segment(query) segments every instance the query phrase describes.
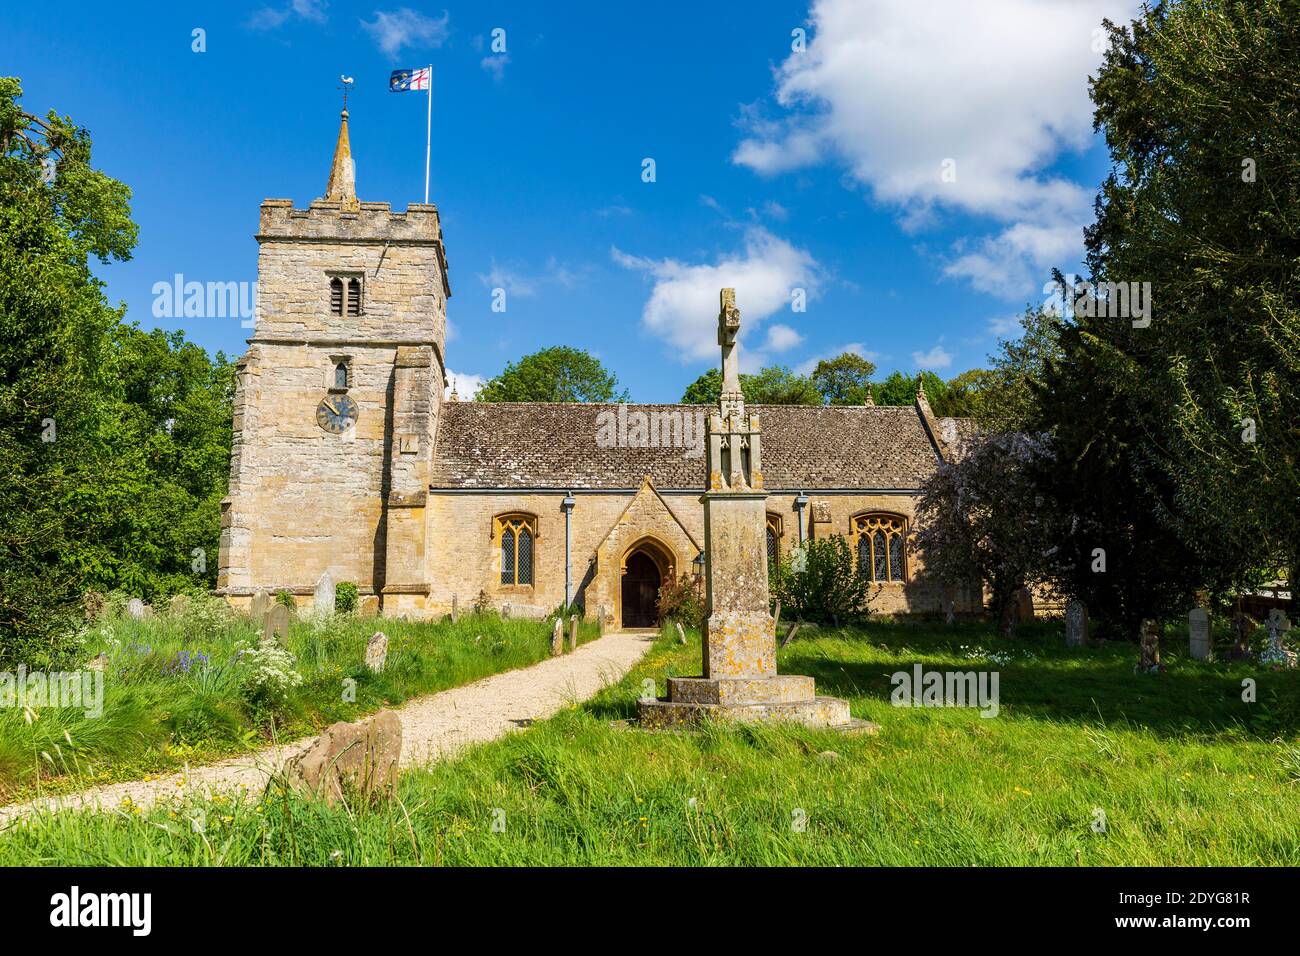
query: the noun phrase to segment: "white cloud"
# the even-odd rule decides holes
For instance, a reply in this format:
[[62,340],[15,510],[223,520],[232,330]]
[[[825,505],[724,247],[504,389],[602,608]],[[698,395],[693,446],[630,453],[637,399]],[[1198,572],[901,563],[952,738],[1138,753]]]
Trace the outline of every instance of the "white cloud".
[[285,7],[264,7],[254,12],[249,21],[249,26],[255,29],[275,29],[282,25],[293,16],[319,24],[325,23],[328,18],[326,12],[328,4],[325,0],[293,0]]
[[522,298],[530,297],[536,294],[536,282],[532,279],[515,269],[499,265],[493,257],[489,272],[477,274],[479,279],[490,291],[500,288],[505,290],[509,296],[516,296]]
[[1018,314],[1013,316],[992,318],[988,322],[988,332],[1000,338],[1019,335],[1021,328],[1021,318]]
[[764,349],[771,352],[780,352],[787,351],[803,342],[805,337],[796,330],[786,324],[775,323],[768,328]]
[[508,54],[495,54],[482,58],[480,62],[480,67],[490,74],[493,78],[494,82],[501,83],[504,78],[504,71],[506,66],[509,62],[509,58]]
[[449,399],[453,384],[457,392],[458,398],[463,401],[472,400],[486,380],[484,376],[458,372],[447,368],[447,383],[444,389],[444,399]]
[[361,27],[367,32],[386,55],[395,56],[405,47],[441,47],[449,35],[449,14],[445,10],[441,18],[432,18],[406,7],[392,11],[374,11],[374,22],[360,21]]
[[954,356],[943,348],[941,344],[936,344],[929,352],[912,352],[912,359],[918,369],[936,371],[951,366]]
[[[944,209],[988,218],[1007,225],[999,234],[983,238],[971,252],[961,251],[945,271],[995,295],[1022,295],[1045,269],[1081,251],[1081,228],[1090,216],[1091,191],[1077,183],[1042,172],[1064,150],[1081,149],[1090,143],[1092,112],[1086,78],[1101,62],[1093,38],[1103,16],[1120,22],[1134,15],[1138,0],[929,0],[923,4],[880,0],[815,0],[810,15],[813,37],[804,53],[792,53],[777,70],[777,101],[790,111],[779,121],[763,117],[756,107],[747,107],[740,123],[747,131],[732,160],[763,174],[774,174],[828,160],[838,160],[875,199],[897,207],[906,227],[919,228]],[[943,162],[954,159],[955,181],[944,182]]]
[[643,324],[678,352],[683,360],[715,357],[719,289],[734,286],[742,318],[742,336],[749,339],[763,320],[790,306],[792,290],[802,286],[814,298],[820,289],[822,270],[810,254],[756,225],[745,230],[744,248],[713,263],[689,264],[668,258],[660,260],[630,255],[614,247],[610,252],[614,261],[625,268],[641,271],[655,282],[642,314]]

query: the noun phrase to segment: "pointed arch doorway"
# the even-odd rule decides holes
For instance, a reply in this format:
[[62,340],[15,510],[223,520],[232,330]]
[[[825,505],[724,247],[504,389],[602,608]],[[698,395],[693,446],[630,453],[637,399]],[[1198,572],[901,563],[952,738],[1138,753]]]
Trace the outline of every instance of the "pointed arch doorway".
[[620,626],[627,628],[647,628],[657,626],[659,589],[666,580],[673,580],[674,562],[671,550],[655,539],[645,537],[628,549],[623,558],[620,597]]

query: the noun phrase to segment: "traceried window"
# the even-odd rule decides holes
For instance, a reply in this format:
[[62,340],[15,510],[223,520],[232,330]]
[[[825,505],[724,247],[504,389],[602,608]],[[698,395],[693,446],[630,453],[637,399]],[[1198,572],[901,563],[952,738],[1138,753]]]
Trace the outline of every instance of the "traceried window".
[[863,514],[855,517],[852,521],[851,530],[855,545],[858,573],[875,582],[902,582],[906,580],[906,521],[899,516],[887,514]]
[[768,569],[770,575],[779,567],[781,555],[780,541],[782,536],[782,522],[779,514],[768,513],[766,520],[766,542]]
[[500,580],[502,585],[519,585],[530,586],[534,584],[534,565],[536,533],[536,518],[531,515],[518,514],[500,516],[495,521],[501,556]]

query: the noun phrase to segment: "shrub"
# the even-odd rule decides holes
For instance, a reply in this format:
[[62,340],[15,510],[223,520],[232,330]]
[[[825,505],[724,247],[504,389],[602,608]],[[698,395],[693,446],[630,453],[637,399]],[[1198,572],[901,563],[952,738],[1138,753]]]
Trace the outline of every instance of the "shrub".
[[783,613],[799,620],[837,625],[865,618],[870,612],[869,604],[872,597],[869,581],[858,573],[850,547],[842,536],[836,535],[824,539],[809,541],[792,553],[789,560],[782,563],[773,576],[774,590],[783,607]]
[[706,605],[702,584],[694,575],[683,574],[675,581],[668,581],[661,586],[658,593],[659,623],[674,619],[689,627],[702,627],[705,619]]
[[281,589],[276,595],[275,602],[282,605],[291,611],[295,611],[297,605],[291,592],[287,589]]
[[336,590],[336,612],[342,614],[352,613],[356,609],[358,601],[358,589],[356,583],[344,581],[338,584]]

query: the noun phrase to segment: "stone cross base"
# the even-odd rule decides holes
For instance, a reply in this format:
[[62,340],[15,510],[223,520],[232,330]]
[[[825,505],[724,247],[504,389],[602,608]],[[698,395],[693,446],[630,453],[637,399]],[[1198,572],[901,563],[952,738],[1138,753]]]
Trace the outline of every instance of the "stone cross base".
[[874,725],[851,719],[847,700],[816,695],[814,679],[810,677],[773,675],[764,677],[729,677],[713,679],[701,677],[668,678],[668,697],[660,699],[643,698],[638,702],[641,727],[653,729],[697,724],[705,719],[733,722],[791,722],[813,727],[874,730]]

